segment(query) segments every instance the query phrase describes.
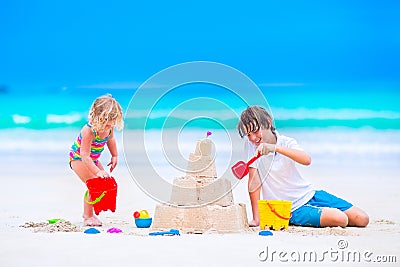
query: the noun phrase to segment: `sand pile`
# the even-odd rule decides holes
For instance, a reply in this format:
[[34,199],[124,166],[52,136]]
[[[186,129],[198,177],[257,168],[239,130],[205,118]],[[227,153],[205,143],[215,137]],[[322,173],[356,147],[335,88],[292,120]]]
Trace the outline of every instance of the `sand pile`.
[[64,220],[60,220],[52,224],[48,222],[37,222],[39,223],[33,222],[25,222],[25,224],[19,226],[21,227],[26,228],[33,228],[34,233],[35,232],[44,232],[48,233],[59,232],[80,232],[84,231],[80,227],[73,224],[69,221]]
[[329,236],[359,236],[360,234],[356,232],[349,230],[349,228],[333,227],[315,228],[311,227],[307,227],[289,226],[289,228],[285,230],[284,231],[289,233],[302,235],[303,236],[322,236],[320,235]]

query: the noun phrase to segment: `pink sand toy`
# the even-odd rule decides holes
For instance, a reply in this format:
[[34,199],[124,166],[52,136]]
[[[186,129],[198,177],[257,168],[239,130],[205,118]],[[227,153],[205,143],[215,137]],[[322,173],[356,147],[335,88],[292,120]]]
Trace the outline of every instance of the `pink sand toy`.
[[[113,177],[108,178],[95,178],[87,180],[86,183],[88,190],[85,194],[85,201],[89,204],[93,204],[95,214],[98,215],[101,211],[105,211],[110,210],[115,213],[116,207],[117,183]],[[87,198],[89,194],[91,201]]]
[[250,159],[246,164],[244,161],[240,161],[231,167],[233,174],[239,179],[241,179],[248,174],[249,170],[248,168],[249,166],[250,165],[261,156],[260,152],[259,154]]
[[122,233],[122,230],[118,228],[112,227],[114,228],[109,228],[107,231],[107,233]]

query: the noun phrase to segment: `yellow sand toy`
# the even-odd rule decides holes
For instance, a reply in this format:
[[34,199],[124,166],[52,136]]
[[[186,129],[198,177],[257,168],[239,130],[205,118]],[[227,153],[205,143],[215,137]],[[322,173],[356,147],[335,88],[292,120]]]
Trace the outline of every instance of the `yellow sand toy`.
[[289,224],[289,220],[291,216],[291,210],[292,202],[284,200],[258,200],[258,207],[260,219],[260,230],[267,229],[276,230],[287,229]]

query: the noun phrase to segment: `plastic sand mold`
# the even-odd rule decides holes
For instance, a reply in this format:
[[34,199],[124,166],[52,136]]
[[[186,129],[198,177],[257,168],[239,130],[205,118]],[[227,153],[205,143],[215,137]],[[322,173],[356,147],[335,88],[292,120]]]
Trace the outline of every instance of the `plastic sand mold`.
[[150,232],[149,235],[152,236],[156,236],[160,235],[164,236],[165,235],[169,236],[176,235],[180,235],[180,234],[179,230],[173,229],[168,230],[170,231],[156,232]]
[[107,233],[122,233],[122,230],[118,228],[116,228],[112,227],[114,228],[109,228],[107,231]]
[[271,231],[267,230],[263,230],[259,232],[259,235],[262,236],[272,236],[273,234]]
[[48,219],[48,223],[50,224],[54,224],[59,221],[61,220],[62,221],[66,221],[64,219],[56,218],[54,219]]
[[97,234],[101,232],[97,229],[95,228],[94,228],[89,228],[85,230],[84,233],[87,234]]

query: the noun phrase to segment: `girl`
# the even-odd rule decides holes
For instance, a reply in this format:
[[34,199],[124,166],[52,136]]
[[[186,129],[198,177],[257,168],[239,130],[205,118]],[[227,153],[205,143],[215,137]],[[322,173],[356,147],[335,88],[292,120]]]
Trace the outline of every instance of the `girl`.
[[[116,141],[114,137],[114,126],[119,130],[123,129],[122,110],[120,104],[110,95],[105,95],[96,99],[92,105],[88,117],[89,121],[82,129],[79,135],[72,145],[69,155],[70,165],[71,169],[75,172],[85,185],[88,179],[99,177],[104,178],[110,177],[109,173],[105,171],[103,165],[100,163],[99,158],[106,144],[111,154],[111,161],[106,165],[110,167],[110,173],[114,170],[118,161],[118,155]],[[89,204],[84,199],[84,212],[83,217],[85,226],[102,226],[101,221],[94,215],[93,206]]]

